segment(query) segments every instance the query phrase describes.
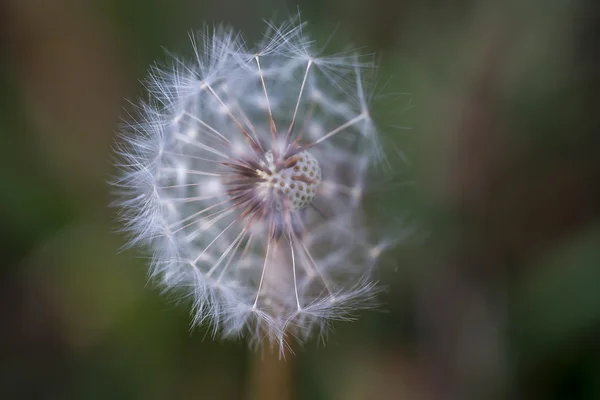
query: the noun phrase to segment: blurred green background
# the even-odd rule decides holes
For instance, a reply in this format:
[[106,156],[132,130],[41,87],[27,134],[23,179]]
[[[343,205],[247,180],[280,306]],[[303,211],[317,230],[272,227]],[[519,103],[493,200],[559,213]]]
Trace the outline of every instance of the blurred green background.
[[[465,399],[600,399],[600,45],[600,5],[594,0],[510,0],[501,2],[457,0],[259,0],[3,0],[0,4],[0,214],[0,399],[333,399],[348,400],[403,399],[410,400]],[[188,310],[146,283],[145,255],[138,251],[119,252],[125,238],[115,235],[114,210],[110,209],[111,146],[128,102],[143,95],[142,80],[151,62],[167,60],[163,47],[177,54],[190,55],[187,33],[205,23],[224,22],[241,30],[251,39],[260,38],[264,19],[295,14],[299,6],[310,34],[323,44],[333,31],[332,50],[349,43],[378,55],[383,95],[374,106],[386,142],[403,152],[408,164],[399,166],[387,185],[368,199],[374,219],[404,217],[418,233],[402,240],[385,258],[378,277],[386,287],[379,310],[361,313],[359,322],[337,324],[325,346],[310,342],[284,361],[269,352],[249,352],[244,343],[213,341],[204,327],[190,332]],[[393,233],[400,237],[406,228],[398,222]]]

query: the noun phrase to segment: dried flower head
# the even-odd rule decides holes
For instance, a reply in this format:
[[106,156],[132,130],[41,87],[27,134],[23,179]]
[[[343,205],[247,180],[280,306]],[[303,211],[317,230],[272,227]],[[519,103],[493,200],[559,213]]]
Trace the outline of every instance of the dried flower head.
[[127,230],[132,234],[131,244],[146,243],[153,251],[151,273],[167,289],[180,289],[193,299],[194,324],[211,321],[217,334],[229,336],[247,335],[255,344],[266,338],[282,346],[289,335],[304,341],[313,332],[324,334],[330,320],[349,319],[351,311],[369,304],[374,288],[369,275],[381,248],[370,243],[360,207],[369,167],[382,160],[382,150],[370,115],[363,73],[373,67],[352,53],[323,58],[303,33],[303,25],[295,19],[281,26],[270,25],[264,41],[254,50],[248,50],[238,34],[223,28],[205,31],[191,37],[196,59],[189,63],[175,58],[171,68],[154,68],[147,83],[151,99],[140,106],[141,119],[129,124],[117,149],[122,173],[116,184],[121,188],[121,216]]

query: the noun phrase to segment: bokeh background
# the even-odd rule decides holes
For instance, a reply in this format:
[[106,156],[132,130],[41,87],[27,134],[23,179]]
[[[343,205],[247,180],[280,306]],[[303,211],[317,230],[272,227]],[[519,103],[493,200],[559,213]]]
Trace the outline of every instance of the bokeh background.
[[[600,399],[600,6],[596,0],[514,0],[498,1],[440,0],[3,0],[0,4],[0,334],[0,399],[305,399],[376,400]],[[144,252],[119,250],[125,239],[113,233],[116,227],[110,203],[111,145],[129,102],[143,95],[142,79],[153,60],[167,60],[163,47],[177,54],[190,55],[187,33],[205,23],[224,22],[244,31],[249,38],[259,38],[264,27],[261,19],[296,14],[299,7],[313,37],[322,43],[335,31],[330,49],[349,43],[379,55],[382,99],[374,105],[385,140],[404,157],[381,191],[370,195],[368,211],[398,221],[392,232],[402,240],[382,261],[379,278],[386,287],[379,310],[361,313],[359,322],[337,324],[325,346],[310,342],[284,361],[269,352],[250,352],[244,343],[213,341],[203,328],[190,332],[188,308],[178,306],[147,283]]]

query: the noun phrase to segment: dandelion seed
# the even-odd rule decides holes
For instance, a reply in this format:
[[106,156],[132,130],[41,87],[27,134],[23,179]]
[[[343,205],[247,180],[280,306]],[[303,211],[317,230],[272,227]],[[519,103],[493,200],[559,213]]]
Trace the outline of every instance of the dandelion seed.
[[266,39],[254,49],[247,50],[239,34],[221,28],[191,36],[196,59],[191,63],[174,58],[173,68],[154,68],[148,81],[150,100],[140,107],[140,121],[128,125],[117,148],[122,173],[116,184],[121,190],[121,218],[132,237],[131,244],[145,244],[153,250],[151,273],[167,289],[181,289],[193,297],[194,323],[212,322],[216,334],[224,336],[247,336],[253,344],[268,339],[283,347],[290,336],[305,341],[312,333],[324,334],[331,320],[349,319],[352,311],[369,305],[375,287],[369,278],[380,249],[369,243],[369,233],[360,209],[369,166],[380,161],[382,151],[367,105],[363,73],[372,67],[354,55],[323,57],[315,52],[297,19],[278,27],[270,24]]

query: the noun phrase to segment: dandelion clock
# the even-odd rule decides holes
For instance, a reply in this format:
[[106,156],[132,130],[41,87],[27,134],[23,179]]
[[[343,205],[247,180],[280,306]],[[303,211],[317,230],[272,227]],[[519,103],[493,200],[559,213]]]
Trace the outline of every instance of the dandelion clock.
[[219,27],[192,35],[193,60],[173,59],[169,67],[153,67],[146,84],[149,94],[121,133],[116,149],[120,173],[116,183],[121,224],[130,235],[130,245],[142,245],[151,251],[150,275],[164,288],[192,301],[194,325],[209,323],[217,336],[246,338],[253,345],[268,340],[283,347],[288,339],[307,340],[312,334],[324,335],[332,321],[349,319],[355,310],[370,306],[377,287],[370,278],[382,246],[373,242],[361,208],[370,170],[383,160],[382,150],[369,109],[369,89],[365,75],[371,74],[374,66],[351,53],[325,57],[303,33],[304,26],[296,19],[279,26],[269,25],[263,41],[250,49],[238,33]]

